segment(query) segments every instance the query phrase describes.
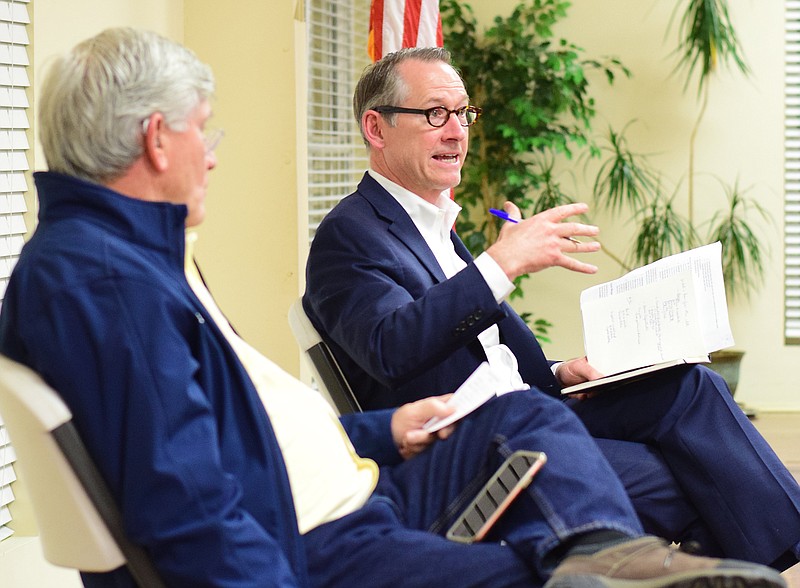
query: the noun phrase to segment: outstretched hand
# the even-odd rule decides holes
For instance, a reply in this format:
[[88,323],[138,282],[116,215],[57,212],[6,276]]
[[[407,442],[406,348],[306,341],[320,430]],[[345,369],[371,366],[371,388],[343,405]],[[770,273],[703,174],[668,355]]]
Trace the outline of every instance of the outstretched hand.
[[399,452],[404,459],[408,459],[420,453],[437,439],[446,439],[453,431],[456,425],[451,425],[440,430],[435,433],[429,433],[421,428],[431,417],[445,418],[455,411],[454,407],[446,404],[447,399],[453,394],[441,395],[443,396],[430,397],[414,402],[403,405],[394,412],[391,422],[392,435]]
[[[599,232],[598,227],[577,222],[564,222],[567,218],[585,213],[588,209],[588,205],[583,203],[575,203],[555,207],[515,223],[505,223],[502,227],[497,241],[487,249],[488,253],[506,273],[510,280],[522,275],[557,266],[576,272],[591,274],[597,272],[597,267],[571,257],[572,254],[596,252],[601,248],[597,241],[579,241],[575,237],[595,237]],[[511,217],[521,219],[519,208],[511,202],[505,202],[504,209]]]

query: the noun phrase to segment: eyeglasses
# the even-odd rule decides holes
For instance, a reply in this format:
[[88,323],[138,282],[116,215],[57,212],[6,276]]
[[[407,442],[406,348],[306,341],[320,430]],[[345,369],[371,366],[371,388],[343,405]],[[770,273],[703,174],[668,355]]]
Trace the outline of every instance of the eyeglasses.
[[215,128],[210,129],[203,130],[203,137],[206,153],[208,154],[212,152],[217,148],[225,133],[223,129]]
[[455,114],[459,124],[463,127],[468,127],[474,124],[482,113],[482,109],[474,106],[465,106],[451,111],[443,106],[438,106],[426,109],[416,109],[392,106],[378,106],[371,109],[381,114],[389,114],[400,113],[424,115],[428,123],[432,126],[437,128],[442,127],[449,121],[451,115]]
[[[210,128],[202,130],[204,146],[206,154],[213,152],[217,148],[225,133],[223,129],[215,128]],[[142,120],[142,130],[145,135],[149,126],[150,119],[149,118]]]

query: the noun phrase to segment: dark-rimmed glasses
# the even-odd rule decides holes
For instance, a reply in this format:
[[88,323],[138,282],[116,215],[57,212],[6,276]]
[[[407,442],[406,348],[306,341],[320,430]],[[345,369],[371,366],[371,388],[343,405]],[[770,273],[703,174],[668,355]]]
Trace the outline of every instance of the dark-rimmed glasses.
[[432,126],[437,128],[442,127],[449,121],[451,115],[455,114],[459,124],[463,127],[468,127],[474,124],[482,113],[482,109],[474,106],[465,106],[451,111],[443,106],[438,106],[426,109],[418,109],[390,106],[378,106],[371,109],[381,114],[391,114],[400,113],[424,115],[428,123]]

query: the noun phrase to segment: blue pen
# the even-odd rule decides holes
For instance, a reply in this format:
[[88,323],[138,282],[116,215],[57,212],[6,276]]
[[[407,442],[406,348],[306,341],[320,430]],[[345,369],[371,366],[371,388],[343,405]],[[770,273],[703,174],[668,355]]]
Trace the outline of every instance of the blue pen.
[[[496,216],[506,221],[513,223],[518,223],[519,220],[511,217],[507,212],[498,209],[490,208],[489,211],[491,214]],[[568,236],[564,238],[576,244],[580,244],[581,242],[573,237]]]
[[490,208],[489,213],[498,217],[506,221],[514,223],[519,223],[518,219],[512,218],[506,211]]

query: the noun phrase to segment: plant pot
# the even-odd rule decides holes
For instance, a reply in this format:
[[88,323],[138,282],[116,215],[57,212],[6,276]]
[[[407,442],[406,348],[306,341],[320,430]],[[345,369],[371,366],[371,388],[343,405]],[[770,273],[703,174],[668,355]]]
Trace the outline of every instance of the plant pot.
[[[741,362],[744,352],[737,350],[721,350],[710,354],[711,363],[708,367],[722,376],[728,385],[732,396],[734,395],[738,384],[740,367]],[[737,401],[738,405],[749,419],[755,419],[757,415],[757,411]]]
[[732,395],[734,395],[738,384],[741,360],[744,354],[744,351],[734,350],[720,350],[710,354],[711,363],[708,367],[722,376],[727,383]]

